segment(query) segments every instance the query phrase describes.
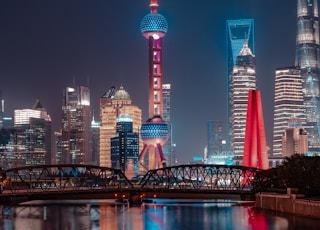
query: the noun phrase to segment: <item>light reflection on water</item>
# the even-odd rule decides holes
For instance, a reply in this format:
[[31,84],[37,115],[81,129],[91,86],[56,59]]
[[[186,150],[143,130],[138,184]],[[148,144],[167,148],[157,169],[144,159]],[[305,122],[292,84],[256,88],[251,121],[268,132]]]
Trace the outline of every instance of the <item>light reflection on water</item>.
[[1,206],[2,210],[1,229],[7,230],[24,229],[40,230],[44,229],[49,230],[88,230],[86,229],[103,230],[147,230],[186,229],[207,230],[211,229],[234,230],[246,230],[250,229],[254,230],[275,229],[319,229],[320,224],[320,220],[299,217],[280,215],[269,212],[262,212],[255,209],[253,203],[233,202],[226,200],[175,200],[153,199],[141,205],[131,206],[127,204],[117,204],[112,200],[58,201],[38,201],[28,202],[14,206]]

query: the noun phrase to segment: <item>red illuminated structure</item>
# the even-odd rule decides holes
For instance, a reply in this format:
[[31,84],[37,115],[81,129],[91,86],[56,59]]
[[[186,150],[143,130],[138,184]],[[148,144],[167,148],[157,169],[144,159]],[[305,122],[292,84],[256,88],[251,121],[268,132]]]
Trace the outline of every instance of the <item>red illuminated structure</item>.
[[[139,156],[139,163],[146,169],[153,169],[166,166],[162,151],[162,147],[168,139],[168,127],[161,118],[163,114],[162,91],[162,39],[165,35],[168,29],[168,25],[165,17],[158,13],[158,0],[150,0],[150,13],[143,18],[140,25],[140,29],[143,36],[148,39],[149,43],[149,102],[148,100],[149,108],[149,120],[142,125],[141,130],[147,130],[148,135],[140,134],[145,146]],[[144,156],[147,150],[149,153],[149,167],[147,168],[144,164]],[[162,130],[166,130],[165,134],[158,129],[160,126]],[[162,161],[162,165],[158,163]]]
[[241,164],[244,166],[257,168],[262,169],[268,169],[268,159],[265,133],[263,113],[261,99],[260,90],[250,90],[248,94],[248,102],[246,123],[246,127],[244,147],[243,163]]

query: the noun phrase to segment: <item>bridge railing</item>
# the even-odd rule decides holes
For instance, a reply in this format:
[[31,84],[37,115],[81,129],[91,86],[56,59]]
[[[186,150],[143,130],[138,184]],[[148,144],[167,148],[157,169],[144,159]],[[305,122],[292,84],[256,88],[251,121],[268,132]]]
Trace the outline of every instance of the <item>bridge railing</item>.
[[239,193],[246,193],[254,191],[254,186],[264,180],[257,181],[255,176],[260,170],[253,168],[238,166],[214,165],[204,165],[200,164],[194,165],[182,165],[151,170],[146,173],[140,182],[134,186],[132,182],[128,180],[122,171],[118,169],[88,165],[60,164],[62,165],[46,165],[30,166],[5,170],[0,171],[2,180],[1,184],[3,189],[6,193],[10,192],[13,194],[26,193],[30,194],[34,193],[65,192],[92,191],[98,190],[101,191],[116,191],[125,189],[130,190],[160,189],[164,190],[187,191],[199,191],[228,193],[232,192]]
[[199,164],[195,165],[183,165],[151,170],[147,172],[147,173],[140,183],[141,188],[160,189],[189,190],[205,190],[215,192],[251,192],[253,188],[252,185],[255,179],[255,174],[260,170],[252,168],[239,166],[204,165]]
[[48,165],[30,166],[10,169],[2,171],[2,189],[5,191],[9,191],[15,194],[20,193],[55,192],[53,191],[69,191],[92,190],[104,190],[111,189],[132,188],[133,186],[131,182],[127,179],[121,170],[112,168],[89,165],[62,164],[60,165]]

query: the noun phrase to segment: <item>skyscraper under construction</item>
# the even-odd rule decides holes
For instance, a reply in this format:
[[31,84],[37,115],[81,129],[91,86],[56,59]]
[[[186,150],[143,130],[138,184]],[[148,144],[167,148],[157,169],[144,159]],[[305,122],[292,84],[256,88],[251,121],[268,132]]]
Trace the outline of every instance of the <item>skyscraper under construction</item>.
[[319,46],[319,29],[318,6],[318,0],[297,0],[297,26],[296,49],[296,56],[295,65],[300,66],[302,79],[302,88],[304,99],[304,103],[306,118],[306,122],[305,126],[308,133],[309,152],[320,153],[320,122],[319,109],[320,105],[319,88],[319,61],[320,57]]

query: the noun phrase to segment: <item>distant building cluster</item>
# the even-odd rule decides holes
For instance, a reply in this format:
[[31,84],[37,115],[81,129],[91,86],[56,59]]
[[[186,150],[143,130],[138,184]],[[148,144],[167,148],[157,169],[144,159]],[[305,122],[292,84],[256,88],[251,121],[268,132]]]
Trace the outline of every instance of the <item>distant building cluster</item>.
[[[3,169],[8,168],[42,164],[73,164],[98,165],[104,167],[110,167],[122,170],[128,178],[136,177],[141,170],[169,166],[175,162],[174,147],[172,140],[171,109],[171,84],[163,84],[162,75],[162,38],[166,34],[168,27],[165,17],[157,12],[158,4],[156,0],[150,0],[150,12],[141,21],[140,30],[143,36],[149,40],[149,100],[149,118],[146,122],[142,123],[142,110],[137,106],[133,104],[129,94],[122,85],[118,88],[113,86],[103,94],[100,100],[99,116],[100,121],[95,120],[91,106],[90,89],[86,86],[80,86],[66,87],[63,92],[63,102],[61,110],[61,130],[55,130],[52,137],[51,119],[38,100],[32,109],[14,110],[14,124],[7,124],[4,115],[4,102],[0,91],[0,126],[1,130],[0,137],[0,165]],[[144,156],[148,151],[148,155]]]
[[[90,97],[90,88],[83,86],[76,87],[66,87],[63,92],[63,104],[61,110],[61,129],[56,131],[52,132],[51,122],[51,118],[38,99],[31,109],[18,109],[14,111],[13,123],[7,122],[2,118],[0,136],[0,165],[4,168],[20,167],[29,165],[56,164],[87,164],[98,165],[106,167],[118,168],[122,170],[132,177],[137,175],[139,171],[139,154],[143,148],[143,143],[140,136],[140,130],[142,123],[142,112],[140,108],[132,103],[130,96],[122,85],[118,88],[112,87],[100,97],[100,122],[95,121],[92,111]],[[165,102],[165,116],[166,122],[170,123],[170,85],[166,83],[164,92]],[[171,146],[167,145],[164,152],[168,159],[174,158]]]
[[[320,66],[318,0],[297,0],[297,26],[295,62],[292,66],[280,67],[275,70],[274,107],[273,146],[260,146],[268,152],[269,168],[280,164],[283,158],[295,154],[320,155],[320,99],[319,90]],[[226,140],[228,151],[223,154],[227,157],[232,152],[234,164],[244,165],[245,146],[254,141],[256,135],[266,135],[262,133],[255,134],[249,139],[245,138],[249,131],[247,122],[251,122],[251,115],[248,109],[248,93],[252,90],[258,89],[254,47],[255,43],[254,24],[254,19],[240,19],[226,21],[227,49],[227,86],[228,95],[227,126],[223,128],[226,133],[222,140]],[[208,124],[208,139],[203,159],[211,160],[220,158],[221,151],[213,152],[214,137],[221,135],[221,130],[214,129]]]
[[[90,88],[86,86],[65,87],[63,91],[63,103],[61,109],[60,130],[52,130],[52,119],[38,99],[32,108],[15,109],[13,117],[6,117],[4,111],[4,99],[0,90],[0,166],[4,169],[31,165],[54,164],[89,164],[120,169],[130,178],[137,176],[141,171],[174,165],[177,161],[174,143],[172,137],[173,126],[171,122],[171,84],[164,84],[162,76],[162,39],[168,31],[168,25],[165,17],[158,13],[158,1],[150,0],[150,12],[142,20],[140,26],[141,33],[148,41],[149,68],[148,73],[148,121],[142,121],[142,110],[133,103],[129,94],[122,85],[118,87],[112,86],[100,97],[99,118],[96,122],[91,105]],[[283,158],[295,154],[303,154],[320,155],[320,91],[319,87],[320,73],[320,56],[318,0],[297,0],[297,26],[295,63],[291,66],[276,68],[274,76],[274,107],[273,128],[273,140],[272,147],[267,146],[262,105],[260,94],[256,68],[254,19],[226,20],[227,60],[227,122],[225,128],[223,120],[213,119],[207,122],[207,138],[203,156],[194,157],[194,161],[209,164],[234,164],[262,168],[273,167],[281,163]]]

